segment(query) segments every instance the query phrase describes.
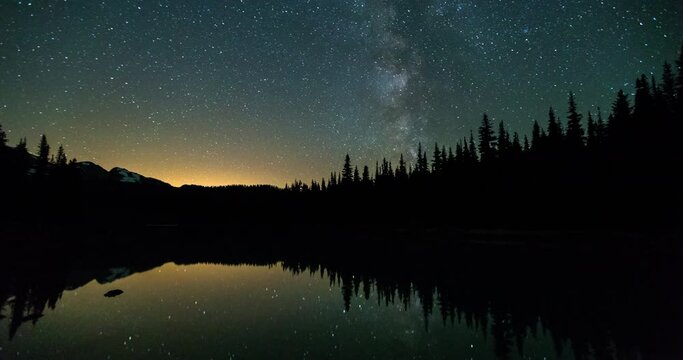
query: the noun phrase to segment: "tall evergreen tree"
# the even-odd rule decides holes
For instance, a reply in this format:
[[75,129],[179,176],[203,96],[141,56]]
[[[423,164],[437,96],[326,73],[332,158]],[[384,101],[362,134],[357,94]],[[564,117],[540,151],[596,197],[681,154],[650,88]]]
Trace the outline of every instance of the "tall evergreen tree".
[[512,157],[517,160],[521,157],[523,151],[518,132],[514,132],[509,152]]
[[447,168],[451,171],[456,162],[456,157],[451,147],[449,147],[448,152],[448,156],[446,161],[447,163]]
[[402,152],[400,155],[399,163],[398,167],[396,171],[396,176],[397,180],[404,182],[408,179],[408,173],[405,160],[404,159]]
[[594,149],[598,147],[598,130],[597,125],[594,120],[591,112],[589,110],[588,114],[587,127],[587,148]]
[[479,151],[481,158],[482,163],[491,161],[495,159],[495,137],[493,129],[490,121],[487,114],[484,114],[483,117],[482,122],[479,128]]
[[617,97],[612,106],[612,112],[608,126],[608,133],[610,140],[619,141],[618,139],[624,137],[626,130],[629,125],[631,117],[631,107],[627,96],[623,90],[619,90]]
[[378,183],[380,183],[384,184],[389,183],[393,180],[394,176],[393,169],[391,163],[385,158],[383,158],[380,168],[378,177],[376,179]]
[[600,144],[604,143],[606,138],[607,138],[607,126],[604,121],[602,115],[601,109],[599,106],[597,109],[597,119],[596,123],[597,139],[598,144]]
[[557,118],[554,111],[551,106],[548,113],[548,119],[547,138],[550,145],[555,150],[560,147],[563,140],[563,132],[561,124]]
[[647,77],[643,74],[640,78],[636,79],[636,89],[633,113],[634,119],[642,124],[649,120],[652,121],[652,117],[654,112],[653,99]]
[[41,138],[40,144],[38,150],[37,168],[36,170],[38,175],[45,175],[47,171],[47,167],[49,162],[50,148],[45,135],[43,134]]
[[433,155],[432,164],[432,172],[436,174],[438,174],[442,172],[442,160],[441,151],[438,145],[438,143],[435,143],[434,151]]
[[361,180],[362,184],[367,185],[369,185],[371,182],[369,173],[369,169],[367,165],[365,165],[363,169],[362,178]]
[[423,153],[421,143],[420,141],[418,144],[417,161],[416,159],[415,172],[413,172],[417,175],[421,175],[423,173],[422,168],[422,159]]
[[468,162],[471,163],[475,163],[479,162],[479,156],[478,156],[475,143],[473,133],[474,132],[470,131],[470,136],[469,145],[468,150],[469,148],[469,153]]
[[532,129],[532,135],[531,148],[535,150],[533,151],[537,151],[540,149],[541,139],[541,129],[537,121],[534,121]]
[[63,168],[67,166],[67,158],[64,149],[62,145],[60,145],[58,149],[58,150],[56,158],[55,163],[58,167]]
[[421,144],[420,142],[418,149],[418,157],[416,167],[416,173],[420,175],[425,175],[429,173],[428,165],[428,161],[426,151],[421,151]]
[[353,183],[356,184],[360,184],[361,178],[360,179],[360,174],[357,166],[354,167],[353,176]]
[[464,160],[465,158],[464,153],[467,149],[466,150],[467,145],[467,141],[465,138],[464,143],[464,147],[462,142],[458,142],[456,145],[455,156],[455,163],[461,164],[465,162]]
[[566,137],[568,145],[573,149],[579,149],[583,147],[585,139],[584,136],[584,129],[582,128],[581,121],[582,117],[577,111],[577,107],[574,95],[571,91],[569,94],[569,99],[567,117],[568,121],[567,124],[567,128]]
[[511,149],[511,143],[509,134],[505,127],[504,120],[499,123],[498,139],[497,143],[498,155],[501,159],[506,158]]
[[347,186],[353,183],[353,169],[351,165],[350,158],[349,154],[347,153],[345,157],[344,164],[342,171],[341,181],[342,185],[346,185]]

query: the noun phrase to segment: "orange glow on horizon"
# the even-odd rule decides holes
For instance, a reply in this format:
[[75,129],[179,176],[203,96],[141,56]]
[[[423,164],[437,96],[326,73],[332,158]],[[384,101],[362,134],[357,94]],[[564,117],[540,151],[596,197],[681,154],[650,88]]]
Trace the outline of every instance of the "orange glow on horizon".
[[127,169],[131,171],[137,172],[144,176],[157,179],[168,183],[176,187],[180,187],[184,185],[217,186],[246,185],[267,185],[280,186],[278,182],[273,181],[269,181],[267,177],[254,174],[225,173],[218,171],[188,171],[176,170],[164,168],[160,169],[154,168],[147,168],[149,169],[139,171]]
[[[251,185],[268,185],[282,187],[291,180],[285,180],[287,176],[279,176],[260,169],[241,172],[228,169],[215,169],[199,164],[195,167],[191,168],[186,168],[180,165],[176,168],[162,165],[156,166],[148,166],[146,162],[143,164],[116,165],[149,178],[157,179],[178,187],[185,185],[214,186]],[[103,167],[108,171],[113,167]]]

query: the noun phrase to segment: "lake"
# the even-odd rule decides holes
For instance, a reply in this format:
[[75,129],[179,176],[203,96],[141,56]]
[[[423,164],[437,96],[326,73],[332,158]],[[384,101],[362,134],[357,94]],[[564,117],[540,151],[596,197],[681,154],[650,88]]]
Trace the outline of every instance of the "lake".
[[651,257],[624,255],[606,262],[603,253],[561,250],[543,250],[508,244],[434,245],[422,250],[406,242],[381,243],[362,249],[360,243],[330,251],[312,251],[313,243],[283,246],[273,242],[270,247],[248,241],[228,246],[217,241],[193,244],[169,241],[163,247],[135,242],[117,247],[100,246],[57,249],[32,256],[28,245],[0,265],[0,359],[503,359],[546,359],[613,358],[674,359],[679,355],[680,294],[674,280],[679,279],[680,268],[658,255]]
[[[0,355],[3,359],[123,359],[137,358],[158,359],[262,359],[285,358],[310,359],[400,359],[465,358],[486,359],[495,358],[490,329],[478,329],[457,321],[444,323],[440,315],[432,313],[425,318],[420,298],[413,298],[406,307],[400,302],[387,304],[374,292],[366,299],[361,291],[352,296],[349,310],[345,309],[341,284],[331,284],[329,277],[306,273],[295,274],[282,268],[282,264],[267,266],[179,265],[168,263],[157,268],[105,283],[94,280],[76,289],[64,291],[53,310],[49,310],[34,324],[24,323],[8,342],[9,318],[0,322],[0,336],[3,340]],[[552,358],[556,356],[550,336],[539,331],[539,336],[524,338],[525,355],[534,358]],[[113,289],[124,290],[121,295],[109,299],[102,295]],[[122,269],[114,269],[111,276],[121,273]],[[572,358],[570,350],[563,358]]]

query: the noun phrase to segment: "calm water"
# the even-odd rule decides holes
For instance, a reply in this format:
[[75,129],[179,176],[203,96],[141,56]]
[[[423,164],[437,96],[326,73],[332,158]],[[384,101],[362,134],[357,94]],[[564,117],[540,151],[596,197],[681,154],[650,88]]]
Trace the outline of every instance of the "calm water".
[[[467,239],[427,233],[386,236],[320,236],[315,232],[285,236],[255,236],[216,231],[196,232],[191,228],[178,230],[136,229],[118,234],[67,233],[49,238],[27,236],[0,240],[4,257],[0,262],[0,360],[21,359],[447,359],[682,359],[683,294],[680,290],[683,253],[678,238],[625,242],[621,237],[608,240],[595,237],[571,241],[571,247],[551,240],[525,243],[522,236]],[[115,290],[123,293],[112,298],[104,295]]]
[[[12,303],[26,299],[10,298],[1,313],[8,317],[0,320],[0,359],[271,359],[278,358],[311,359],[493,359],[497,357],[493,341],[491,317],[484,325],[467,324],[466,320],[450,319],[444,322],[438,311],[426,316],[419,296],[411,296],[408,303],[378,299],[376,285],[360,283],[358,293],[352,290],[345,303],[344,282],[331,280],[327,273],[305,271],[298,274],[279,263],[270,266],[222,265],[179,265],[168,263],[147,271],[129,274],[127,268],[113,268],[78,288],[62,291],[53,308],[40,311],[23,310],[24,318],[10,341]],[[540,321],[534,337],[530,332],[523,340],[524,358],[540,359],[573,358],[571,347],[565,346],[562,355],[557,354],[549,333],[542,331]],[[109,299],[102,295],[113,289],[124,290],[123,294]],[[510,358],[521,358],[517,349],[509,352]],[[42,312],[42,317],[30,316]]]

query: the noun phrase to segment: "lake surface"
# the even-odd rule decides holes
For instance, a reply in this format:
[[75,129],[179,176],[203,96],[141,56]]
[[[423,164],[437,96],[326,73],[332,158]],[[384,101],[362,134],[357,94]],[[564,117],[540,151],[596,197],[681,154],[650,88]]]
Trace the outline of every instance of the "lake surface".
[[569,242],[545,237],[530,242],[527,234],[479,237],[416,233],[389,236],[323,235],[254,236],[247,232],[198,233],[193,229],[138,229],[120,234],[66,233],[56,237],[22,237],[3,239],[3,259],[0,263],[0,360],[11,359],[529,359],[683,359],[683,331],[681,247],[677,238],[626,242],[621,238],[573,239]]
[[[367,300],[362,290],[353,294],[347,311],[342,290],[343,284],[331,283],[329,276],[308,272],[295,274],[278,263],[272,266],[179,265],[168,263],[151,270],[126,276],[126,268],[116,268],[99,281],[124,276],[107,283],[94,280],[76,289],[63,291],[54,309],[45,311],[35,323],[30,320],[21,325],[9,342],[10,317],[0,321],[0,359],[271,359],[275,358],[318,359],[442,359],[451,358],[496,359],[490,326],[484,329],[467,325],[464,320],[445,323],[437,312],[425,317],[419,297],[412,297],[410,303],[379,301],[373,285]],[[539,321],[537,335],[524,338],[524,352],[526,359],[558,358],[550,335],[541,331]],[[124,290],[121,295],[109,298],[103,295],[113,289]],[[560,357],[573,358],[570,348]],[[518,351],[510,353],[511,358],[520,358]],[[8,304],[2,314],[12,314]]]

